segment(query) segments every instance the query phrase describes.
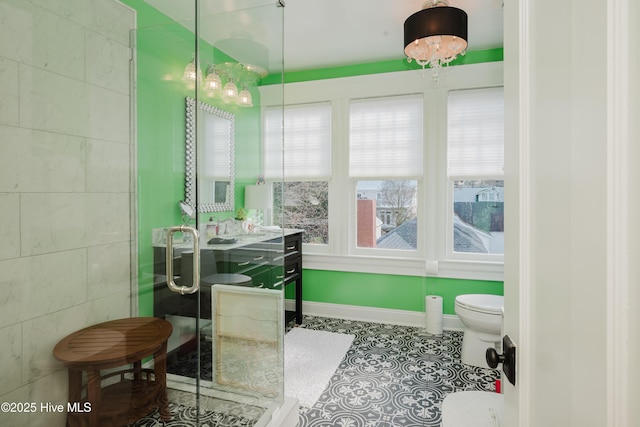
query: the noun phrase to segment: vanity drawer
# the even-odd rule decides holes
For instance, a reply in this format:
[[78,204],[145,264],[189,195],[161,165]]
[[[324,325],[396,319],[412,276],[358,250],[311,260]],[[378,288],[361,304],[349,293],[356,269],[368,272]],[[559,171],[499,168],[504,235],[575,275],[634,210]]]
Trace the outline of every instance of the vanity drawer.
[[272,286],[271,273],[271,266],[260,266],[251,271],[250,274],[252,278],[252,286],[260,288],[269,288]]
[[285,241],[284,250],[285,256],[291,256],[294,254],[301,254],[301,249],[302,239],[300,234],[285,237]]
[[300,260],[295,258],[293,259],[288,259],[284,266],[273,267],[273,278],[274,282],[283,282],[287,284],[297,279],[301,274],[302,270],[302,266]]
[[239,273],[246,272],[255,268],[258,266],[266,265],[270,263],[270,255],[264,251],[245,249],[236,249],[229,253],[227,261],[227,270],[231,273]]

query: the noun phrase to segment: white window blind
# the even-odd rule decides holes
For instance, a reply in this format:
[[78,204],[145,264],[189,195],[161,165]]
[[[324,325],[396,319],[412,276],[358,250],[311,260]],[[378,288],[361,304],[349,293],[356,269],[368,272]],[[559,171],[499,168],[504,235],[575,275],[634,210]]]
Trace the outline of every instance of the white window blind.
[[227,120],[223,120],[212,114],[204,113],[202,115],[204,131],[202,135],[204,138],[204,152],[202,158],[207,159],[204,163],[204,174],[207,178],[211,178],[217,180],[224,180],[228,181],[230,176],[232,176],[232,159],[229,144],[220,144],[219,141],[228,141],[230,136],[233,132],[233,125]]
[[355,100],[351,101],[350,110],[349,157],[349,173],[351,177],[363,178],[380,177],[417,177],[422,175],[423,117],[423,99],[421,95]]
[[282,176],[284,160],[284,177],[286,181],[328,179],[331,174],[331,103],[326,103],[290,106],[286,106],[284,110],[284,158],[282,152],[282,112],[280,108],[268,109],[265,114],[265,177],[270,178],[278,178]]
[[504,153],[504,104],[503,87],[498,88],[489,88],[453,91],[449,93],[448,108],[448,177],[498,177],[503,176]]

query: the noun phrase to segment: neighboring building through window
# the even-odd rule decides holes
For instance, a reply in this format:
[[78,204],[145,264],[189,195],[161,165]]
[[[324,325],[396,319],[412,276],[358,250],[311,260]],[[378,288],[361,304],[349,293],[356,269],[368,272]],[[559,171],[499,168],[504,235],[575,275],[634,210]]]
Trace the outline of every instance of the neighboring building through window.
[[[350,104],[349,128],[349,174],[356,184],[356,247],[361,248],[373,248],[417,250],[417,234],[408,237],[399,235],[397,231],[404,224],[412,220],[417,224],[418,186],[417,179],[422,177],[423,115],[423,98],[420,94],[407,96],[352,100]],[[413,227],[414,234],[417,228]]]
[[480,89],[453,91],[449,93],[448,123],[448,176],[453,203],[450,207],[450,234],[452,253],[479,254],[489,254],[500,255],[504,254],[504,184],[503,177],[504,149],[503,145],[504,112],[502,88],[484,88]]
[[[504,255],[504,199],[503,146],[504,108],[501,63],[455,69],[459,77],[434,85],[427,81],[417,85],[419,73],[405,73],[402,79],[381,75],[297,82],[286,87],[287,106],[261,110],[266,124],[261,169],[267,181],[274,184],[276,224],[305,229],[306,269],[372,272],[421,276],[426,274],[465,279],[473,277],[489,280],[502,280]],[[283,96],[282,89],[266,84],[261,90],[263,105],[279,105]]]

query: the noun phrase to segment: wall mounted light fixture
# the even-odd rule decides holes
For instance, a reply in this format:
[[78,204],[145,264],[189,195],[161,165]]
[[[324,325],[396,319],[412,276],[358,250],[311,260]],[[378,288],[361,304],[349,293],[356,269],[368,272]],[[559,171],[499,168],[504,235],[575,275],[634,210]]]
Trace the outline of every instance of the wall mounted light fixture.
[[215,96],[219,94],[222,89],[222,82],[221,78],[216,69],[214,65],[210,65],[207,70],[206,76],[204,84],[205,90],[209,96]]
[[[224,102],[230,104],[236,104],[245,107],[253,107],[252,98],[249,87],[256,84],[262,78],[268,74],[266,70],[258,66],[247,64],[229,62],[213,65],[210,64],[207,68],[204,83],[202,80],[202,73],[194,58],[185,68],[182,81],[187,84],[188,89],[194,89],[197,85],[203,88],[205,93],[210,97],[221,97]],[[243,89],[239,91],[238,87]]]
[[190,90],[196,87],[196,82],[202,82],[202,73],[200,69],[196,64],[195,55],[191,62],[186,65],[183,75],[182,80]]

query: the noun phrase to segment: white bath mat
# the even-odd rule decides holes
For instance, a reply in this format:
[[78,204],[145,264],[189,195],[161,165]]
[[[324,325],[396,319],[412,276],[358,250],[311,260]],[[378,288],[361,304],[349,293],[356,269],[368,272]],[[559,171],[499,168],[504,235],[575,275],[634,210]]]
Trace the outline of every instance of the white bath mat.
[[301,406],[310,408],[314,405],[329,382],[352,343],[354,335],[311,330],[303,328],[294,328],[284,336],[285,372],[285,396],[296,397],[299,401]]

